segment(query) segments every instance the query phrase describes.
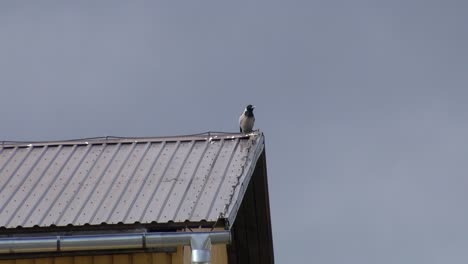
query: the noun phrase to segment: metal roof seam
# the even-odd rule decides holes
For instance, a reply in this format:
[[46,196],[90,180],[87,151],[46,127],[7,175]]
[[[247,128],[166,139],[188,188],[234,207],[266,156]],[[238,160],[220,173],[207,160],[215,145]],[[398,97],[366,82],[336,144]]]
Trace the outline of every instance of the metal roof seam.
[[[229,168],[235,153],[239,145],[239,141],[237,139],[235,147],[233,149],[228,162],[225,168],[224,169],[222,179],[219,184],[214,196],[214,198],[211,202],[210,207],[208,211],[208,215],[211,215],[215,202],[218,197],[220,190],[221,187],[223,182],[226,177],[227,171]],[[224,214],[224,212],[220,212],[220,214]]]
[[[18,163],[16,167],[13,171],[9,177],[7,177],[7,180],[0,189],[0,193],[2,193],[4,189],[9,183],[13,177],[17,172],[26,159],[27,159],[31,152],[32,148],[29,148],[27,152],[23,158],[22,158],[21,162]],[[0,210],[2,210],[1,208]],[[16,153],[15,154],[16,156]]]
[[[56,174],[53,180],[51,185],[53,185],[60,174],[63,170],[63,169],[75,152],[77,147],[75,145],[70,153],[67,158],[65,163],[63,163],[63,164]],[[39,202],[43,199],[47,192],[43,192],[39,198],[37,199],[32,207],[32,208],[36,208]],[[33,212],[33,210],[32,209],[21,224],[21,226],[24,226],[27,221],[31,216],[31,215]]]
[[[150,148],[151,144],[149,141],[146,145],[144,152],[142,155],[142,156],[137,163],[131,174],[134,175],[137,170],[140,166],[144,158],[144,157],[148,152]],[[106,222],[108,222],[112,214],[116,209],[120,202],[123,196],[124,195],[120,195],[112,208],[109,213],[106,219]],[[124,192],[126,191],[129,186],[129,184],[128,184],[131,180],[131,178],[129,178],[124,188]]]
[[111,138],[98,139],[88,142],[75,141],[71,142],[44,142],[32,145],[9,145],[0,149],[0,198],[0,228],[13,229],[21,227],[37,229],[51,227],[64,228],[70,225],[77,227],[87,225],[97,227],[104,224],[114,225],[119,224],[127,225],[146,224],[154,225],[178,223],[178,225],[207,223],[211,226],[214,222],[225,221],[226,228],[230,228],[241,203],[263,146],[263,134],[259,132],[247,134],[207,134],[195,137],[149,138],[138,140],[126,138],[121,139]]
[[[9,157],[5,163],[3,165],[1,169],[0,167],[0,174],[2,173],[4,168],[8,165],[11,160],[15,156],[18,149],[18,147],[15,147],[13,152]],[[5,148],[2,148],[2,153],[4,149]]]
[[[179,169],[178,168],[178,172],[174,182],[172,183],[171,187],[162,204],[166,205],[169,198],[172,193],[173,189],[175,185],[175,181],[177,181],[180,176],[180,174],[188,158],[192,152],[195,145],[195,141],[193,139],[192,144],[190,149],[187,153]],[[163,211],[164,210],[160,210],[156,218],[158,220],[159,220]]]
[[[150,197],[150,199],[149,201],[152,201],[159,188],[164,175],[169,167],[172,160],[180,145],[180,141],[179,141],[175,144],[177,144],[172,153],[170,158],[167,163],[159,180],[158,181],[156,188],[153,191]],[[143,218],[147,213],[148,208],[150,204],[149,202],[148,202],[145,207],[142,213]]]
[[[132,147],[128,152],[126,155],[124,160],[123,160],[115,174],[116,175],[107,189],[100,202],[100,206],[97,206],[91,216],[89,222],[92,223],[95,219],[97,213],[103,204],[102,202],[104,201],[114,185],[122,170],[129,158],[133,153],[136,147],[136,143],[132,143]],[[101,181],[103,177],[100,178],[99,182],[95,185],[96,189],[100,184]],[[109,166],[114,161],[113,158],[110,162]],[[106,174],[106,170],[102,175],[103,176]]]
[[[45,211],[46,212],[43,216],[39,222],[41,225],[47,216],[47,212],[49,212],[51,208],[53,208],[58,200],[58,199],[62,194],[66,188],[67,188],[71,181],[73,177],[76,173],[81,164],[90,151],[92,144],[88,145],[86,150],[83,154],[73,171],[62,189],[59,192],[56,196],[54,200]],[[61,216],[59,216],[59,217],[55,223],[56,223],[60,220]],[[100,156],[102,153],[102,152],[98,155]]]
[[205,180],[202,188],[198,194],[197,199],[190,213],[189,218],[192,218],[195,210],[198,205],[199,202],[204,190],[205,190],[207,184],[213,170],[213,168],[217,161],[222,149],[224,145],[225,140],[223,138],[221,141],[221,145],[218,150],[216,155],[212,163],[212,166],[210,166],[209,171]]
[[[94,184],[90,193],[93,194],[95,193],[96,189],[99,185],[107,171],[115,158],[122,143],[118,143],[116,146],[111,158],[109,160],[102,171],[98,177],[98,183]],[[77,222],[77,220],[82,214],[83,210],[88,203],[91,197],[91,195],[89,195],[85,201],[84,201],[80,207],[80,208],[72,221],[73,222]],[[73,195],[75,196],[79,193],[78,191]],[[103,153],[104,152],[104,148],[102,152]],[[80,187],[80,188],[84,185],[81,185]],[[97,158],[96,161],[98,160]]]
[[188,190],[191,186],[193,181],[194,174],[195,176],[199,168],[201,162],[206,153],[207,149],[208,150],[210,143],[209,141],[206,141],[205,147],[200,157],[194,170],[193,171],[192,178],[191,176],[188,184],[184,192],[184,194],[174,214],[173,219],[176,218],[185,199],[188,192]]
[[[83,184],[81,184],[76,191],[76,192],[69,200],[63,209],[63,210],[58,218],[57,217],[56,223],[59,223],[63,216],[64,216],[70,205],[73,201],[76,196],[80,191],[83,186]],[[108,145],[104,142],[102,150],[99,153],[97,158],[96,158],[87,172],[83,180],[84,183],[91,174],[91,172],[97,163],[97,162],[105,151],[105,150]],[[70,177],[70,178],[65,188],[62,189],[62,191],[65,190],[68,185],[71,181],[73,177]],[[83,158],[86,158],[87,154],[85,154]],[[75,169],[77,169],[81,166],[79,166]],[[79,215],[79,214],[80,213],[76,214]]]
[[252,146],[252,142],[249,138],[248,144],[249,143],[247,150],[247,153],[245,157],[245,161],[244,164],[241,165],[241,171],[238,177],[237,176],[237,181],[235,185],[232,186],[232,192],[227,204],[223,208],[225,211],[221,213],[223,213],[223,215],[227,215],[228,210],[233,199],[235,194],[235,191],[238,185],[241,184],[241,179],[244,173],[245,169],[246,165],[247,167],[249,156],[250,150]]
[[[34,184],[35,188],[37,185],[37,182],[44,177],[45,174],[53,162],[57,157],[62,148],[62,146],[60,146],[57,150],[53,157],[49,162],[40,175],[36,180],[36,184]],[[27,198],[27,196],[26,195],[16,208],[11,214],[10,218],[8,219],[6,223],[8,223],[12,220],[19,210],[23,205]],[[44,155],[46,147],[45,146],[42,154],[38,159],[33,167],[31,167],[31,172],[35,166],[36,167],[38,162],[42,157],[42,155]],[[25,178],[21,184],[19,185],[18,186],[17,190],[13,193],[16,193],[18,189],[22,186],[28,177],[25,177]],[[32,189],[33,191],[34,189],[34,188]]]
[[[47,148],[42,148],[42,149],[39,155],[33,163],[33,164],[28,170],[28,172],[16,187],[15,189],[3,205],[0,205],[0,213],[5,208],[7,204],[9,204],[11,200],[14,196],[15,194],[18,190],[24,183],[28,177],[28,176],[33,169],[37,164],[38,162],[42,157],[42,156]],[[8,185],[9,183],[8,181],[8,183],[4,185],[4,187]],[[14,178],[13,174],[10,179]]]
[[[143,182],[140,186],[140,187],[127,211],[123,219],[124,222],[126,222],[133,207],[138,198],[138,196],[141,192],[143,188],[146,184],[150,176],[152,171],[158,160],[166,145],[166,142],[160,142],[161,146],[160,150],[158,152],[147,173]],[[151,142],[151,144],[154,144],[154,142]]]

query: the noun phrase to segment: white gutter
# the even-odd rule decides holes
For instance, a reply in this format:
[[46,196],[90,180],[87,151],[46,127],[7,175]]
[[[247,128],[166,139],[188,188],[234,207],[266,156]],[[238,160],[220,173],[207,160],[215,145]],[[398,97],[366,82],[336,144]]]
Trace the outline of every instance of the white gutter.
[[185,245],[190,245],[192,249],[192,263],[210,263],[210,252],[211,244],[229,244],[231,241],[231,236],[229,231],[218,231],[216,232],[159,232],[123,234],[107,234],[85,235],[33,237],[14,237],[0,238],[0,254],[32,253],[51,252],[59,252],[104,250],[127,249],[143,249],[169,247]]

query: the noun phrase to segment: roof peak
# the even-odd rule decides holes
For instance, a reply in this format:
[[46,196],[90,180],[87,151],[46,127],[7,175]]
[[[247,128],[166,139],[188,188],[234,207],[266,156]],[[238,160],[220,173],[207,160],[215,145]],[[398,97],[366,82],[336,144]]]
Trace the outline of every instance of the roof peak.
[[182,135],[170,136],[135,137],[107,136],[83,138],[60,140],[38,141],[0,141],[0,147],[29,147],[34,146],[57,145],[76,145],[99,144],[137,143],[152,142],[182,141],[199,141],[229,139],[246,138],[252,136],[257,136],[263,134],[258,130],[248,134],[229,132],[224,132],[210,131],[202,133]]

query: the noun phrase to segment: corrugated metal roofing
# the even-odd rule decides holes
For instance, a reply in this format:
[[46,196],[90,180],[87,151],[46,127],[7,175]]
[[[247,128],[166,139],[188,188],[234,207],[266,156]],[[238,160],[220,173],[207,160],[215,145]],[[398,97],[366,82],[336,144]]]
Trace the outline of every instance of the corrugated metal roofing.
[[0,227],[12,228],[37,226],[42,227],[50,226],[115,224],[152,223],[182,222],[215,221],[220,218],[230,218],[234,217],[259,155],[263,149],[263,135],[259,133],[249,135],[216,133],[182,137],[154,138],[100,138],[55,142],[31,142],[25,143],[3,142],[0,149]]

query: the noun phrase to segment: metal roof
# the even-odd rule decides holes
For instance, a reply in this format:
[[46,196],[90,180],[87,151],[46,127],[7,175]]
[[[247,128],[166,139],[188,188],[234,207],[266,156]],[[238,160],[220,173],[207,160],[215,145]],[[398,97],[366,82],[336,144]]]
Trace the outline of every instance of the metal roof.
[[184,222],[216,221],[220,218],[233,220],[264,144],[263,134],[257,132],[247,135],[241,134],[209,133],[190,136],[155,138],[121,138],[111,137],[64,141],[34,142],[2,142],[0,149],[0,227],[10,228],[39,226],[44,227],[51,226],[116,224]]

